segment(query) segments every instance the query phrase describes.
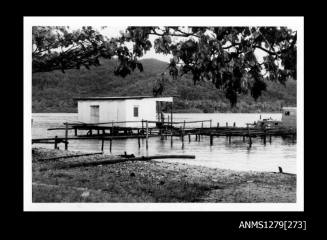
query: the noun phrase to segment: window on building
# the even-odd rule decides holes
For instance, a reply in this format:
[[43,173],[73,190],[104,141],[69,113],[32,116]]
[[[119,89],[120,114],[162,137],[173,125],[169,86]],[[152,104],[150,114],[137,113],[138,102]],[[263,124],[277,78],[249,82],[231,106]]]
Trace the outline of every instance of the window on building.
[[134,117],[138,117],[139,115],[139,107],[138,106],[134,106],[133,111],[133,113]]
[[289,116],[290,114],[289,110],[288,112],[287,110],[285,113],[285,116]]

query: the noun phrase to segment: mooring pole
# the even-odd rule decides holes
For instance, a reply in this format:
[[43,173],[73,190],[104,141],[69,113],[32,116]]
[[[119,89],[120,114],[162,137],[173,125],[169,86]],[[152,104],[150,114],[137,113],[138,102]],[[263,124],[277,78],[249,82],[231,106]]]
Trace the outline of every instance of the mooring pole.
[[75,136],[77,136],[77,128],[76,127],[74,128]]
[[138,137],[138,148],[140,148],[140,137]]
[[228,122],[226,122],[226,127],[228,127]]
[[112,138],[110,138],[110,154],[112,151]]
[[189,133],[188,136],[189,142],[191,142],[191,137]]
[[217,122],[217,128],[219,128],[219,122]]
[[144,129],[143,118],[142,121],[142,132],[144,135]]
[[269,138],[269,142],[271,145],[272,141],[272,137],[270,133]]
[[103,153],[104,145],[104,134],[102,137],[102,141],[101,150]]
[[57,138],[59,137],[55,136],[54,145],[54,149],[57,149]]
[[65,122],[65,150],[68,150],[68,124],[69,123]]
[[236,127],[236,122],[234,122],[233,127]]
[[171,102],[171,128],[173,125],[173,102]]
[[213,136],[214,135],[210,134],[210,144],[212,147],[213,143]]
[[148,149],[148,122],[146,119],[146,149]]
[[249,141],[249,147],[251,147],[252,143],[252,141],[250,133],[249,125],[247,124],[248,133]]

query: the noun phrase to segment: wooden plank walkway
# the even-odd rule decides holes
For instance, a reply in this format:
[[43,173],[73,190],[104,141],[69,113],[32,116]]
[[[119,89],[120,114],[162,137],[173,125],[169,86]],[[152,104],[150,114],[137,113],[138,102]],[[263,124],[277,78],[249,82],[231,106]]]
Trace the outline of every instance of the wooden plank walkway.
[[[103,150],[105,141],[110,141],[110,153],[112,149],[112,140],[123,139],[137,138],[139,149],[141,145],[139,140],[146,138],[146,149],[148,149],[148,138],[153,137],[161,137],[161,140],[166,140],[170,135],[171,139],[171,147],[173,144],[173,137],[180,137],[182,144],[182,149],[184,146],[184,137],[187,135],[191,143],[191,135],[195,135],[195,141],[201,141],[202,136],[210,136],[210,145],[213,145],[213,138],[215,137],[226,136],[231,144],[231,137],[243,137],[243,142],[245,142],[245,138],[248,138],[249,148],[252,144],[252,138],[261,137],[265,145],[267,137],[271,143],[271,136],[288,137],[296,138],[296,130],[297,129],[277,126],[272,128],[258,127],[252,124],[247,124],[247,127],[236,127],[236,124],[229,126],[226,122],[226,127],[220,126],[217,123],[217,127],[212,127],[212,120],[189,121],[171,122],[162,122],[141,120],[143,121],[134,121],[116,122],[92,124],[82,123],[64,123],[65,127],[61,128],[49,128],[48,130],[65,130],[65,137],[46,138],[32,139],[32,143],[54,144],[54,147],[57,148],[59,143],[64,143],[66,151],[68,148],[68,141],[73,140],[88,140],[97,139],[102,141],[102,152]],[[116,123],[139,122],[143,125],[140,127],[128,127],[114,126]],[[187,127],[185,126],[190,123],[201,123],[201,127]],[[86,135],[78,135],[77,130],[87,130]],[[75,136],[68,136],[69,130],[75,130]],[[204,127],[205,122],[210,122],[210,127]],[[149,127],[149,123],[155,123],[156,127]],[[97,131],[96,135],[91,131]],[[104,124],[112,124],[109,126]]]

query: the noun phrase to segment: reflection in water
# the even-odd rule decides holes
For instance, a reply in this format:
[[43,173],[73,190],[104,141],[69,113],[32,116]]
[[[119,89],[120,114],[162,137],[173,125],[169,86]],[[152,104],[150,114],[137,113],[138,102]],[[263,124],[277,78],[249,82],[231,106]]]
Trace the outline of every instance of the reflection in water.
[[[112,143],[112,154],[123,154],[125,151],[129,154],[133,153],[136,156],[173,154],[182,154],[195,155],[196,159],[165,159],[164,161],[179,162],[216,168],[220,168],[237,170],[272,171],[278,171],[278,166],[281,166],[285,172],[296,173],[296,143],[292,143],[292,139],[283,139],[279,137],[272,137],[272,142],[267,141],[265,146],[260,138],[252,138],[252,148],[248,148],[248,140],[243,141],[243,137],[232,137],[230,144],[226,137],[214,137],[213,142],[213,146],[210,146],[210,141],[209,137],[203,136],[200,142],[195,141],[195,136],[191,136],[191,141],[190,143],[187,136],[184,140],[184,149],[178,136],[173,138],[173,146],[171,146],[170,136],[165,140],[161,140],[160,137],[149,138],[149,147],[148,152],[145,148],[145,139],[141,139],[141,149],[138,148],[137,139],[132,139],[114,140]],[[64,113],[60,114],[50,114],[33,114],[33,127],[32,132],[33,138],[63,136],[64,131],[47,131],[47,128],[61,126],[64,121],[77,121],[77,115]],[[231,114],[175,114],[175,120],[195,120],[216,119],[215,125],[219,119],[230,124],[236,122],[238,127],[248,122],[252,122],[259,119],[259,114]],[[69,150],[73,150],[89,152],[94,152],[101,151],[101,140],[75,140],[69,142]],[[281,118],[281,114],[261,114],[262,118],[271,117],[277,120]],[[104,147],[105,153],[110,154],[109,149],[109,141],[106,141]],[[35,144],[34,146],[53,148],[53,145]],[[63,150],[63,145],[59,145]]]

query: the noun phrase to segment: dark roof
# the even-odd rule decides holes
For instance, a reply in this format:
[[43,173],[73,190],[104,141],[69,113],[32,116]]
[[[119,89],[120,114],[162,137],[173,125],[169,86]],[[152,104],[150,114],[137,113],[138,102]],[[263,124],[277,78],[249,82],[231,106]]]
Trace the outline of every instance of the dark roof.
[[[116,97],[84,97],[72,98],[75,100],[121,100],[132,99],[136,99],[153,98],[160,98],[162,97],[145,96],[118,96]],[[163,98],[166,97],[173,97],[171,96],[162,96]]]

